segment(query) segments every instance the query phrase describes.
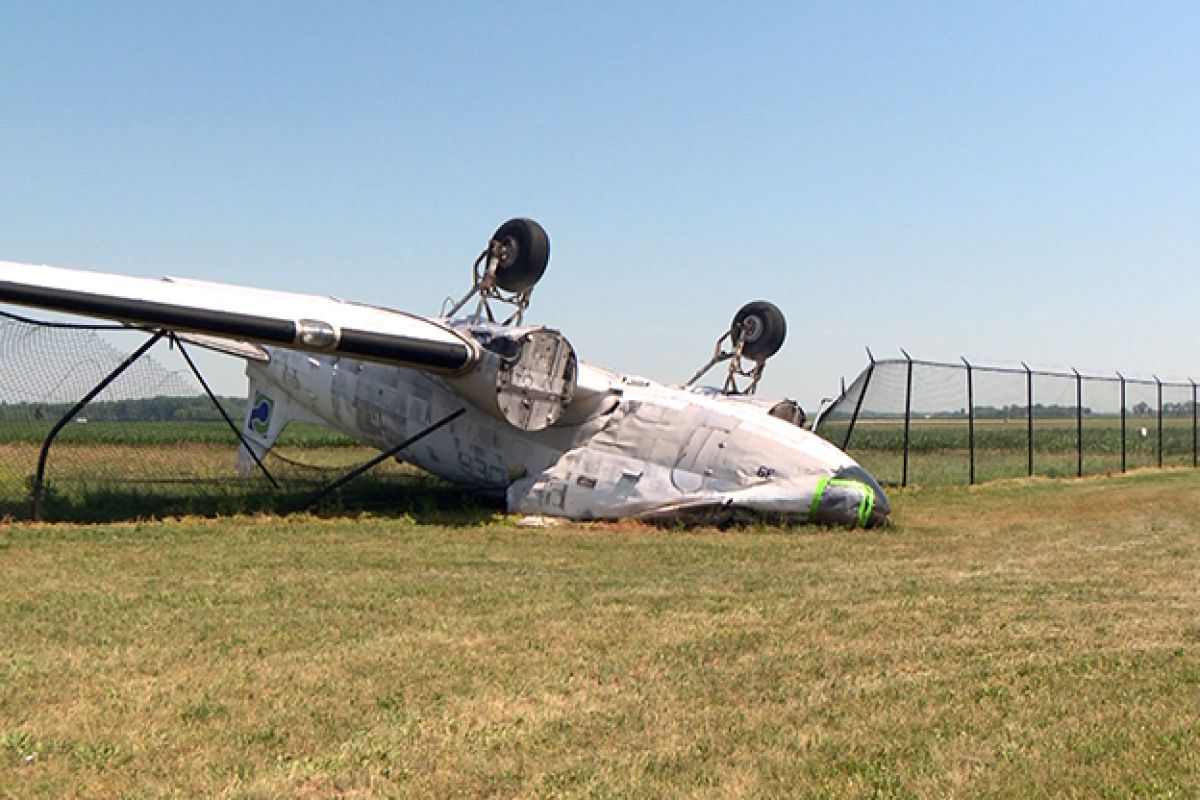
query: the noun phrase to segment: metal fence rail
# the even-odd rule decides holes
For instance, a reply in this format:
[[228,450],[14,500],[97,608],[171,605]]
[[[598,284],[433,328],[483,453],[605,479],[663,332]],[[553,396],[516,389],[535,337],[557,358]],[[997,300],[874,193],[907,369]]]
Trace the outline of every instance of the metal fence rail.
[[1141,467],[1197,466],[1200,461],[1196,382],[1127,377],[1117,371],[1109,375],[1034,369],[1023,363],[1018,367],[985,366],[969,362],[949,363],[914,359],[902,350],[904,358],[877,360],[868,352],[870,363],[841,395],[819,414],[812,428],[849,452],[885,482],[906,486],[912,483],[969,483],[1019,475],[1076,476],[1122,472]]

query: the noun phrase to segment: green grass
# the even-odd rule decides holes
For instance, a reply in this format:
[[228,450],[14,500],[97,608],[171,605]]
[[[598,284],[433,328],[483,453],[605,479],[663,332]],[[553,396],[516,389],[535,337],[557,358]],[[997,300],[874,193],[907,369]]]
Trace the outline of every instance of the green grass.
[[[296,508],[322,483],[376,455],[374,451],[322,426],[298,422],[287,428],[267,464],[283,488],[277,490],[264,480],[245,482],[232,478],[238,442],[224,423],[207,421],[139,422],[92,421],[67,425],[49,452],[44,519],[89,522],[199,514],[212,516]],[[902,454],[904,426],[895,420],[863,420],[856,427],[849,452],[886,485],[962,485],[970,480],[967,425],[963,419],[914,419],[906,472]],[[30,489],[41,443],[50,430],[50,421],[0,423],[0,518],[29,519],[32,511]],[[979,482],[1023,476],[1029,471],[1025,420],[982,419],[976,427],[975,481]],[[390,503],[396,513],[413,512],[421,503],[421,491],[408,491],[412,473],[396,475],[391,463],[373,470],[371,480],[353,482],[323,507],[327,510],[383,509]],[[1074,477],[1079,469],[1074,419],[1051,418],[1035,420],[1033,475],[1052,477]],[[1113,474],[1122,471],[1120,420],[1091,416],[1083,421],[1083,475]],[[1154,418],[1132,417],[1126,423],[1125,468],[1134,469],[1158,465],[1158,428]],[[1163,429],[1163,466],[1190,466],[1193,462],[1191,419],[1166,418]],[[839,429],[824,428],[822,434],[840,443]]]
[[[353,442],[317,426],[291,426],[265,460],[276,486],[258,472],[250,480],[236,477],[237,442],[206,437],[212,423],[111,424],[115,438],[90,434],[82,442],[66,435],[53,444],[47,462],[42,518],[51,521],[99,522],[195,515],[209,516],[297,510],[325,484],[378,455],[378,451]],[[314,509],[323,512],[384,510],[394,513],[420,513],[435,508],[478,504],[469,492],[455,488],[408,465],[387,460],[319,502]],[[0,441],[0,519],[32,519],[32,485],[41,446],[33,441]],[[175,438],[156,439],[174,428]],[[191,438],[179,438],[181,429]]]
[[[120,445],[135,446],[193,444],[237,443],[237,437],[225,421],[91,421],[84,423],[72,422],[62,428],[55,443]],[[293,422],[286,427],[279,440],[280,445],[302,447],[358,446],[358,442],[322,425],[306,422]],[[52,430],[56,420],[0,422],[0,445],[23,443],[41,445]]]
[[[908,484],[947,485],[968,483],[970,476],[969,428],[966,419],[913,419],[909,433]],[[977,482],[1027,476],[1029,468],[1028,457],[1029,439],[1026,419],[978,419],[975,428],[975,465]],[[903,457],[904,429],[902,420],[861,420],[854,428],[848,452],[885,484],[900,485],[904,479]],[[1035,419],[1033,435],[1033,475],[1045,477],[1075,477],[1078,472],[1079,431],[1073,418]],[[1083,475],[1104,475],[1122,471],[1121,421],[1116,417],[1089,417],[1082,420]],[[1125,469],[1129,470],[1158,466],[1158,431],[1155,417],[1130,417],[1125,421]],[[1167,417],[1162,424],[1162,465],[1166,467],[1194,465],[1192,418]],[[845,425],[823,427],[820,434],[840,446],[845,438]]]
[[1192,797],[1200,793],[1200,545],[1200,475],[1172,472],[1079,481],[1026,481],[894,492],[897,526],[886,531],[754,527],[726,532],[595,525],[530,531],[481,512],[459,527],[395,519],[244,518],[85,526],[11,525],[0,530],[0,792],[7,797]]
[[[164,452],[163,448],[77,446],[64,444],[55,449],[43,494],[42,519],[50,521],[103,522],[158,519],[195,515],[212,517],[254,513],[285,513],[307,509],[320,514],[366,513],[407,514],[422,517],[445,509],[488,509],[490,501],[401,462],[386,461],[329,494],[322,493],[326,485],[378,453],[368,448],[280,448],[266,460],[276,486],[259,474],[245,480],[234,475],[234,449],[191,445],[185,452]],[[30,473],[0,469],[0,521],[32,519],[33,506]],[[279,453],[302,459],[306,467],[279,460]]]

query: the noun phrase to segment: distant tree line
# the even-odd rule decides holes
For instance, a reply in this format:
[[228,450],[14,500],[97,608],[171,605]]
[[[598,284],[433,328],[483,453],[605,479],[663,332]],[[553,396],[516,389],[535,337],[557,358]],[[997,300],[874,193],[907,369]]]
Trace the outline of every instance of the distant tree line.
[[[1163,412],[1164,416],[1182,416],[1191,417],[1193,413],[1194,404],[1190,402],[1182,402],[1178,403],[1163,403]],[[1144,414],[1149,414],[1153,413],[1153,408],[1144,403],[1140,403],[1135,406],[1133,410],[1135,414],[1141,414],[1136,410],[1140,407],[1144,406],[1150,409]]]
[[[975,406],[975,418],[980,419],[1001,419],[1024,418],[1028,415],[1028,407],[1023,404],[1009,404],[1001,407],[989,406]],[[1049,405],[1035,403],[1033,407],[1034,418],[1073,418],[1077,415],[1076,406]],[[1192,417],[1194,405],[1190,402],[1168,403],[1163,403],[1163,416],[1168,417]],[[1143,401],[1135,404],[1127,409],[1127,415],[1141,417],[1157,415],[1157,407]],[[967,409],[959,409],[951,412],[942,412],[920,415],[938,418],[967,418]],[[1094,412],[1092,408],[1086,406],[1082,408],[1082,417],[1092,416]],[[1110,416],[1116,416],[1117,412],[1111,412]]]
[[[220,421],[222,417],[209,398],[203,395],[190,397],[156,397],[106,401],[94,401],[86,406],[79,415],[93,421]],[[34,420],[54,422],[70,411],[73,404],[69,403],[0,403],[0,421],[25,421]],[[244,413],[246,398],[232,397],[218,397],[219,402],[229,416],[237,422]]]
[[[988,419],[1001,418],[1026,417],[1028,413],[1028,407],[1023,404],[1010,404],[999,408],[990,406],[975,406],[975,417]],[[1077,414],[1076,406],[1049,405],[1034,403],[1033,412],[1035,418],[1074,418]],[[1093,412],[1090,407],[1083,407],[1082,416],[1090,416]]]

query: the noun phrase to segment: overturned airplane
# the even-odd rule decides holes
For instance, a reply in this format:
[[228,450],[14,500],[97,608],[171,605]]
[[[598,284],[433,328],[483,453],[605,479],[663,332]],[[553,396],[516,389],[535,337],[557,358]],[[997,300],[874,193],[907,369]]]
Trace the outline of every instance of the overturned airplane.
[[[513,219],[500,226],[474,264],[472,287],[461,300],[435,318],[331,298],[177,278],[150,279],[0,261],[0,302],[115,320],[146,330],[172,330],[186,340],[243,358],[249,380],[249,401],[237,466],[244,473],[255,469],[289,421],[319,422],[387,452],[398,448],[404,460],[447,480],[504,499],[510,512],[572,518],[724,521],[755,518],[868,526],[886,523],[891,508],[879,484],[849,456],[801,426],[805,417],[796,403],[763,401],[754,393],[767,361],[782,346],[786,323],[776,306],[762,300],[744,305],[717,343],[712,359],[684,386],[669,386],[580,361],[565,336],[555,329],[523,323],[531,296],[549,261],[549,239],[540,225],[530,219]],[[696,385],[711,367],[724,361],[728,368],[722,388]]]

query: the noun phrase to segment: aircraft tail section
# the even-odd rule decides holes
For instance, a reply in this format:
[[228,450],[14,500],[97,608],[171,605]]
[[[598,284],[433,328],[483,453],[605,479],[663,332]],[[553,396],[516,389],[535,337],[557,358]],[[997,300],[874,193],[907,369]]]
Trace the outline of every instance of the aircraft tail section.
[[237,472],[244,477],[251,475],[258,467],[255,457],[261,462],[286,426],[294,420],[319,421],[284,390],[256,373],[254,369],[248,368],[249,385],[246,417],[243,426],[244,444],[238,449]]

